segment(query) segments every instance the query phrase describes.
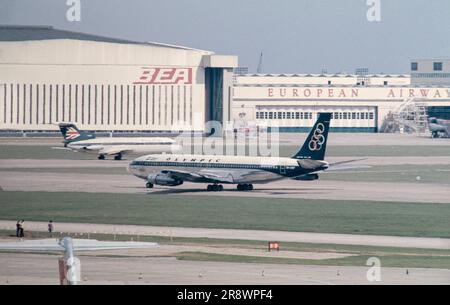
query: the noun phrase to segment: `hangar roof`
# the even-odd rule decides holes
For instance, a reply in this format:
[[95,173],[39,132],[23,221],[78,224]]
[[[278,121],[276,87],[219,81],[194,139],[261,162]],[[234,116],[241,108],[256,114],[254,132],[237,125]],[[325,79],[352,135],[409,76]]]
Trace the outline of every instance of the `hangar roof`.
[[102,42],[126,44],[133,44],[153,46],[196,51],[205,51],[181,46],[152,42],[141,42],[95,35],[65,30],[56,29],[51,26],[39,26],[17,25],[0,25],[0,41],[27,41],[42,40],[65,39],[82,40],[89,41]]

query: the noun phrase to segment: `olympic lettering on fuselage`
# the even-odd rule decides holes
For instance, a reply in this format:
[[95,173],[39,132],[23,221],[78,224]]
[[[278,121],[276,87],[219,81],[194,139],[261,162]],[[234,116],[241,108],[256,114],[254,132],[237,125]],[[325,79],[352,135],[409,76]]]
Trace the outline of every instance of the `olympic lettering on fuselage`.
[[322,123],[318,123],[320,124],[317,124],[316,128],[313,133],[309,142],[308,146],[311,151],[320,151],[325,141],[325,137],[323,134],[325,127]]

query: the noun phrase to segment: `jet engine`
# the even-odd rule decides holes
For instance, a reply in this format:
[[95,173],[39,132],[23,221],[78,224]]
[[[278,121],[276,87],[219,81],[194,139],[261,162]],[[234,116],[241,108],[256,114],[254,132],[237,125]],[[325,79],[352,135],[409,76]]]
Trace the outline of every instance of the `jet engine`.
[[180,179],[173,178],[165,174],[159,174],[161,173],[157,174],[152,174],[148,175],[147,180],[149,183],[157,185],[170,186],[177,186],[183,184],[183,180],[178,180]]
[[310,181],[314,180],[318,180],[319,179],[319,175],[317,174],[305,174],[307,175],[302,175],[295,178],[295,180]]

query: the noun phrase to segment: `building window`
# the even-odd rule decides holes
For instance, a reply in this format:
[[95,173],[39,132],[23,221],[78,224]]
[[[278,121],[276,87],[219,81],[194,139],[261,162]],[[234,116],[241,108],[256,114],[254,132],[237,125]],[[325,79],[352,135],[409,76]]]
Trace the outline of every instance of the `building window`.
[[104,85],[101,85],[101,123],[103,126],[104,122]]
[[164,125],[168,126],[167,125],[168,119],[168,86],[164,86]]
[[[48,114],[49,119],[49,123],[52,123],[53,107],[53,86],[51,85],[49,85],[49,90],[50,88],[49,95],[49,116]],[[44,119],[45,121],[45,117],[44,115]]]
[[[152,86],[152,124],[156,123],[155,122],[155,86]],[[185,109],[184,118],[186,122],[186,86],[184,86],[184,93]]]
[[30,125],[33,118],[32,118],[33,116],[33,86],[34,85],[30,84]]
[[416,62],[412,62],[411,65],[411,71],[417,71],[418,69],[418,63]]
[[91,122],[91,85],[88,85],[88,123],[90,126]]
[[126,107],[126,123],[128,126],[130,122],[129,120],[130,106],[129,85],[127,85],[126,90],[126,98],[127,102]]
[[140,85],[139,88],[139,106],[140,104],[139,109],[139,124],[142,125],[142,104],[143,106],[142,101],[142,85]]
[[97,125],[98,119],[97,121],[98,113],[98,96],[97,85],[94,85],[94,97],[95,113],[95,117],[94,115],[95,121],[95,125]]
[[[26,122],[27,103],[27,85],[23,84],[23,124],[27,123]],[[5,85],[5,118],[4,120],[6,124],[6,83]]]
[[85,98],[84,94],[85,88],[84,90],[84,85],[82,85],[81,88],[81,108],[82,114],[81,112],[82,116],[82,124],[86,123],[85,122],[84,115],[85,114],[84,110],[85,106],[85,102],[84,98]]
[[114,85],[114,125],[118,124],[117,123],[117,85]]
[[56,122],[60,121],[59,120],[59,86],[57,83],[55,90],[56,88],[55,97],[55,102],[56,112],[55,110],[56,118]]
[[120,123],[122,126],[123,122],[123,111],[124,107],[123,102],[123,85],[120,85]]
[[181,87],[179,86],[177,86],[177,121],[181,121],[181,92],[180,94],[181,90]]
[[433,65],[433,70],[436,71],[442,71],[442,64],[443,66],[442,62],[434,62]]
[[133,116],[132,123],[133,121],[133,125],[136,125],[136,120],[137,112],[136,114],[137,108],[136,91],[136,87],[137,86],[133,85],[133,102],[132,106],[133,108],[132,112]]
[[369,119],[372,120],[374,119],[374,114],[373,113],[369,113]]
[[383,84],[385,86],[387,86],[388,85],[388,81],[384,81]]
[[[40,108],[39,103],[39,85],[36,85],[36,124],[39,124],[39,106]],[[11,119],[12,121],[12,116]]]
[[76,84],[75,87],[75,122],[78,122],[78,84]]
[[111,111],[111,87],[112,86],[108,85],[107,94],[108,101],[107,106],[107,124],[110,125]]
[[72,118],[72,90],[72,86],[73,85],[69,84],[68,93],[69,97],[68,95],[69,100],[68,119],[70,122]]
[[149,95],[148,94],[148,90],[149,86],[147,84],[145,87],[146,104],[146,117],[145,122],[146,120],[146,125],[148,125],[148,118],[149,114],[148,110],[149,111],[148,107],[149,107],[148,103],[148,99]]
[[[16,120],[17,118],[17,124],[19,124],[20,120],[20,86],[21,85],[17,84],[17,89],[16,87],[17,91],[17,115]],[[24,118],[24,122],[25,124],[25,120]]]

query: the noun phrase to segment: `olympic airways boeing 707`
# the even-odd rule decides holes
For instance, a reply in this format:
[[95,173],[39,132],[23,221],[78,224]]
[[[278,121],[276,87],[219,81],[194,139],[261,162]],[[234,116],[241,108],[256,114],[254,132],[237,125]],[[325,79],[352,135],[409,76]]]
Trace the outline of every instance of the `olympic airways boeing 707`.
[[320,113],[317,120],[300,150],[292,158],[270,157],[263,157],[203,155],[188,155],[178,154],[148,155],[140,157],[131,162],[129,166],[129,171],[136,176],[145,180],[147,188],[152,188],[156,185],[171,186],[181,185],[185,181],[197,183],[209,183],[207,191],[223,191],[223,184],[236,184],[239,191],[253,191],[253,184],[261,184],[288,178],[298,180],[315,180],[319,178],[318,173],[343,164],[360,160],[352,160],[331,164],[324,160],[331,117],[331,113]]

